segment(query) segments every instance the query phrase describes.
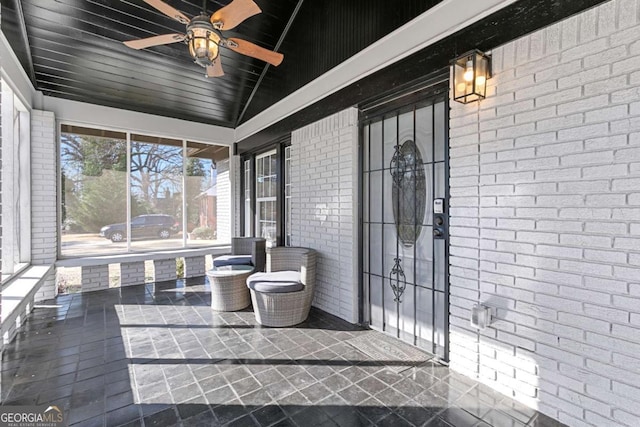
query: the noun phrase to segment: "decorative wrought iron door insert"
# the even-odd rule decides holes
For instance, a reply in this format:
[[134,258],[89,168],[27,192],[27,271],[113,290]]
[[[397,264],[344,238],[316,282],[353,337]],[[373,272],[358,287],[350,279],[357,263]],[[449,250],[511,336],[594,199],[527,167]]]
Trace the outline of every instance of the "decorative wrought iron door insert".
[[446,142],[447,107],[445,99],[433,99],[426,102],[397,110],[368,120],[362,124],[364,142],[363,181],[363,279],[366,295],[365,315],[371,326],[431,352],[446,360],[448,343],[448,303],[446,215],[437,214],[437,224],[434,223],[433,201],[445,206],[447,185]]

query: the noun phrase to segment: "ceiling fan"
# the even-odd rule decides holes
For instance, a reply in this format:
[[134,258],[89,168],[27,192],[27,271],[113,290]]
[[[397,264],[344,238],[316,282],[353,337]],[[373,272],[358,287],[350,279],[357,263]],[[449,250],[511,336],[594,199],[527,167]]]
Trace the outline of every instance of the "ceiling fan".
[[261,10],[253,0],[235,0],[213,13],[210,17],[204,12],[190,19],[183,13],[161,0],[142,0],[148,4],[166,15],[186,25],[186,34],[176,33],[156,36],[123,42],[127,46],[137,50],[155,46],[180,42],[184,42],[188,45],[190,55],[194,58],[195,62],[205,68],[207,77],[218,77],[224,75],[219,54],[219,47],[223,46],[241,54],[262,60],[277,67],[285,57],[280,53],[268,50],[248,41],[237,38],[226,38],[222,35],[222,31],[232,29],[251,16],[261,13]]

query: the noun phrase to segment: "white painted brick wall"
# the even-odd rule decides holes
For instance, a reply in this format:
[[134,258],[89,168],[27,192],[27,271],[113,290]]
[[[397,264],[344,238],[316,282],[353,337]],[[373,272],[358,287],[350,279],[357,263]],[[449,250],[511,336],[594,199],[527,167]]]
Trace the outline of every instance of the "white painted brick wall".
[[109,287],[109,265],[105,264],[106,265],[88,266],[81,267],[81,292],[87,292],[108,289]]
[[176,265],[176,259],[175,258],[171,259],[159,259],[153,260],[154,270],[154,281],[157,282],[175,280],[177,276]]
[[357,156],[358,132],[358,111],[352,108],[336,114],[293,132],[291,141],[292,217],[292,246],[311,247],[319,252],[315,296],[313,305],[351,322],[357,322],[357,256],[358,252],[357,225],[357,204],[358,160]]
[[[120,263],[120,285],[121,287],[133,285],[139,285],[145,283],[145,266],[144,261],[137,261],[139,262]],[[175,273],[175,259],[174,261],[174,275]]]
[[216,202],[217,226],[217,240],[221,242],[230,242],[232,230],[231,227],[231,190],[229,160],[225,160],[217,162],[217,198]]
[[187,278],[195,277],[204,276],[206,272],[206,263],[205,256],[196,256],[194,257],[184,257],[184,277]]
[[[53,264],[57,257],[57,185],[58,180],[57,171],[57,152],[55,115],[51,112],[36,110],[31,110],[31,222],[32,226],[31,235],[32,265],[44,265]],[[56,294],[55,281],[55,272],[52,272],[35,296],[36,301],[53,298]]]
[[[478,378],[487,384],[572,426],[640,426],[640,12],[637,0],[614,0],[493,50],[493,77],[489,81],[487,100],[467,105],[452,102],[451,119],[451,368]],[[469,326],[469,309],[480,301],[495,308],[497,321],[481,333]]]

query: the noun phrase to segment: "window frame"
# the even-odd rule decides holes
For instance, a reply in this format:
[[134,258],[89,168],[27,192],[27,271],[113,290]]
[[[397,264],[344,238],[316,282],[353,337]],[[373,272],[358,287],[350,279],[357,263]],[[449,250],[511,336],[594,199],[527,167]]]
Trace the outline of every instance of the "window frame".
[[6,80],[2,79],[1,83],[2,101],[1,111],[2,123],[2,166],[3,178],[0,185],[3,199],[2,210],[2,227],[10,232],[2,234],[2,269],[0,277],[0,285],[8,283],[14,275],[18,274],[30,264],[32,247],[31,236],[31,113]]
[[284,246],[291,246],[292,242],[292,237],[291,226],[292,222],[291,211],[292,191],[291,168],[291,144],[287,144],[283,146],[283,191],[282,189],[283,199],[282,209],[283,215],[283,219],[282,223],[284,240]]
[[[278,186],[281,175],[278,170],[279,158],[277,149],[273,149],[256,155],[254,160],[255,170],[255,183],[256,187],[254,225],[256,235],[261,228],[260,224],[268,220],[261,219],[261,203],[268,203],[272,202],[275,209],[274,221],[275,231],[275,244],[277,247],[280,243],[280,234],[278,228],[278,206],[280,192]],[[273,179],[275,179],[275,194],[271,194],[273,183]],[[263,180],[262,185],[258,185],[258,181],[261,177]],[[267,175],[264,168],[268,165],[269,170]],[[275,160],[275,171],[273,167],[272,161]],[[264,190],[268,190],[269,195],[264,194]],[[267,178],[269,179],[268,184],[263,181]],[[260,188],[263,193],[258,195]],[[266,236],[260,235],[259,237],[265,237],[269,241]],[[270,160],[265,162],[266,157]]]
[[[213,143],[193,138],[181,138],[159,134],[140,129],[125,129],[106,125],[80,122],[69,120],[58,120],[56,124],[57,134],[57,164],[58,198],[57,206],[58,224],[62,215],[62,163],[60,158],[62,137],[64,126],[78,127],[102,131],[122,133],[126,135],[126,154],[127,158],[126,177],[127,206],[126,221],[126,228],[127,236],[131,236],[131,222],[137,215],[132,217],[131,210],[131,148],[134,134],[146,137],[181,141],[182,171],[182,189],[185,194],[185,186],[187,163],[189,158],[188,153],[189,143],[201,144],[227,148],[229,163],[232,156],[232,146],[218,143]],[[115,251],[104,253],[92,253],[91,256],[108,256],[129,255],[139,253],[147,253],[166,250],[201,249],[207,247],[216,247],[229,245],[230,241],[207,246],[196,246],[188,244],[186,216],[182,215],[181,223],[183,234],[180,246],[172,247],[164,247],[160,249],[131,247],[131,238],[127,238],[127,246],[125,252]],[[82,256],[62,254],[62,235],[58,232],[57,245],[57,259],[67,259],[82,258]],[[181,209],[183,213],[187,211],[187,198],[183,193]],[[231,220],[233,212],[229,212]]]
[[[285,150],[290,149],[291,143],[290,135],[287,136],[258,150],[242,154],[240,159],[241,171],[241,183],[243,202],[241,205],[240,217],[242,225],[241,232],[243,236],[252,237],[262,237],[257,235],[258,199],[256,184],[257,180],[257,161],[267,155],[273,155],[275,151],[276,165],[276,210],[275,214],[276,222],[276,234],[275,245],[280,246],[290,244],[287,240],[286,218],[285,171]],[[246,188],[250,188],[251,199],[246,199]],[[247,187],[247,176],[251,179],[250,185]],[[249,165],[249,171],[247,171],[247,165]],[[250,226],[249,231],[246,226]],[[250,208],[249,212],[246,211]]]

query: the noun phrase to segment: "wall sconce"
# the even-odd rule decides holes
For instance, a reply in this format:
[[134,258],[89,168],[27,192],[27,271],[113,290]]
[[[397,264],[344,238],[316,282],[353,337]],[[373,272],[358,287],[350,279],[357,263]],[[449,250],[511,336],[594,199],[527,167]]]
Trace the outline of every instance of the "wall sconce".
[[451,61],[454,68],[453,78],[454,100],[465,104],[471,102],[485,98],[486,94],[486,82],[491,76],[491,58],[478,50],[472,50]]

